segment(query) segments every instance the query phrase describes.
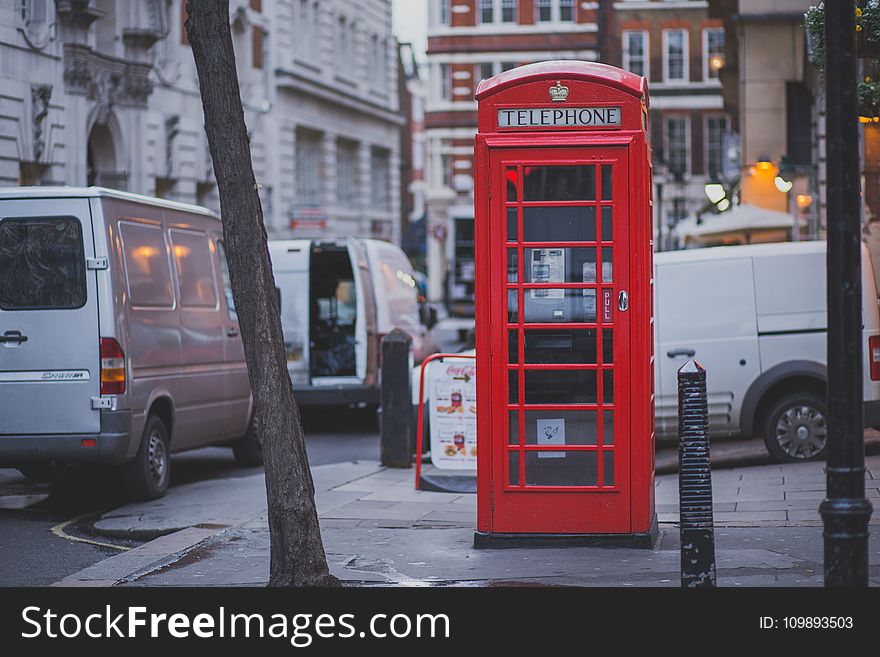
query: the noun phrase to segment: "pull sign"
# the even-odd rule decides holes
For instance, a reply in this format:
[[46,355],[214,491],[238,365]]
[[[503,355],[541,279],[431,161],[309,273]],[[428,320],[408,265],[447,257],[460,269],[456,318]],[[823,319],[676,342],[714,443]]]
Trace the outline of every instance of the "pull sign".
[[605,288],[602,295],[602,323],[613,323],[613,305],[612,290]]

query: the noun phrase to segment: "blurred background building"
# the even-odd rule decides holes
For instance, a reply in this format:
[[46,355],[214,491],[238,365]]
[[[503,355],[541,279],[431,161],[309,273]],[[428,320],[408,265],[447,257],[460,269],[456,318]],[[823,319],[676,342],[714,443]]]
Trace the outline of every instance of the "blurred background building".
[[[101,185],[219,208],[204,130],[195,69],[184,26],[186,0],[145,0],[133,3],[108,0],[5,0],[0,7],[0,185],[36,184]],[[391,0],[232,0],[230,18],[241,89],[267,227],[272,237],[334,237],[352,235],[399,240],[401,231],[401,129],[405,124],[398,93],[398,47],[391,30]]]

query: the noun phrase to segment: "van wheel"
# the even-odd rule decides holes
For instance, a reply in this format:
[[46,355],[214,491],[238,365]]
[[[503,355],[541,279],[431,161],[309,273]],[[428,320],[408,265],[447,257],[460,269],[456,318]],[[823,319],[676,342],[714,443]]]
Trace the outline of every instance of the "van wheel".
[[232,445],[233,452],[236,463],[243,467],[254,467],[263,465],[263,455],[258,428],[258,421],[255,413],[252,417],[246,434]]
[[139,449],[134,459],[123,468],[123,482],[129,497],[138,501],[152,500],[164,496],[168,488],[170,480],[170,458],[168,433],[164,423],[158,416],[150,415],[147,420]]
[[813,393],[802,392],[787,395],[772,404],[767,413],[764,429],[764,441],[772,457],[779,462],[800,462],[820,459],[824,457],[827,447],[826,401]]

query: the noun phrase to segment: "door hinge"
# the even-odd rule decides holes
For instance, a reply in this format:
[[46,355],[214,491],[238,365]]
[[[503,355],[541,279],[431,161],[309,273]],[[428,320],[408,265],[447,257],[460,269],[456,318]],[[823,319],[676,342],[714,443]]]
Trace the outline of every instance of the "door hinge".
[[87,258],[87,270],[108,270],[108,257],[94,257],[92,258]]
[[117,397],[113,396],[105,397],[91,397],[91,409],[96,410],[111,410],[115,411],[117,408]]
[[491,481],[490,496],[490,506],[492,511],[494,511],[495,507],[494,501],[495,497],[494,484],[494,480],[492,483]]

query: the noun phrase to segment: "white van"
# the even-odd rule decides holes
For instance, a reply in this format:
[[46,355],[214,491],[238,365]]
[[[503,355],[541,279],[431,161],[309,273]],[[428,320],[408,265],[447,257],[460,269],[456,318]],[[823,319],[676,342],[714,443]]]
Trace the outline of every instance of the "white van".
[[[779,461],[800,461],[824,457],[826,446],[826,337],[826,242],[800,242],[707,248],[655,254],[655,355],[656,427],[658,436],[677,435],[677,370],[691,357],[706,367],[710,431],[713,436],[761,434],[772,456]],[[866,246],[862,246],[864,425],[880,425],[880,314],[873,270]]]
[[342,240],[270,240],[269,247],[279,298],[288,366],[298,404],[303,406],[377,404],[380,399],[379,375],[380,339],[396,327],[412,336],[415,363],[437,350],[430,330],[436,318],[432,308],[420,305],[414,271],[408,257],[397,247],[385,241],[349,238]]
[[245,360],[222,251],[220,219],[206,208],[100,188],[0,188],[0,467],[15,467],[34,479],[50,476],[57,466],[80,462],[124,467],[124,484],[133,498],[150,499],[164,495],[170,479],[170,453],[218,443],[233,445],[239,462],[255,465],[262,459],[252,426],[252,401]]

